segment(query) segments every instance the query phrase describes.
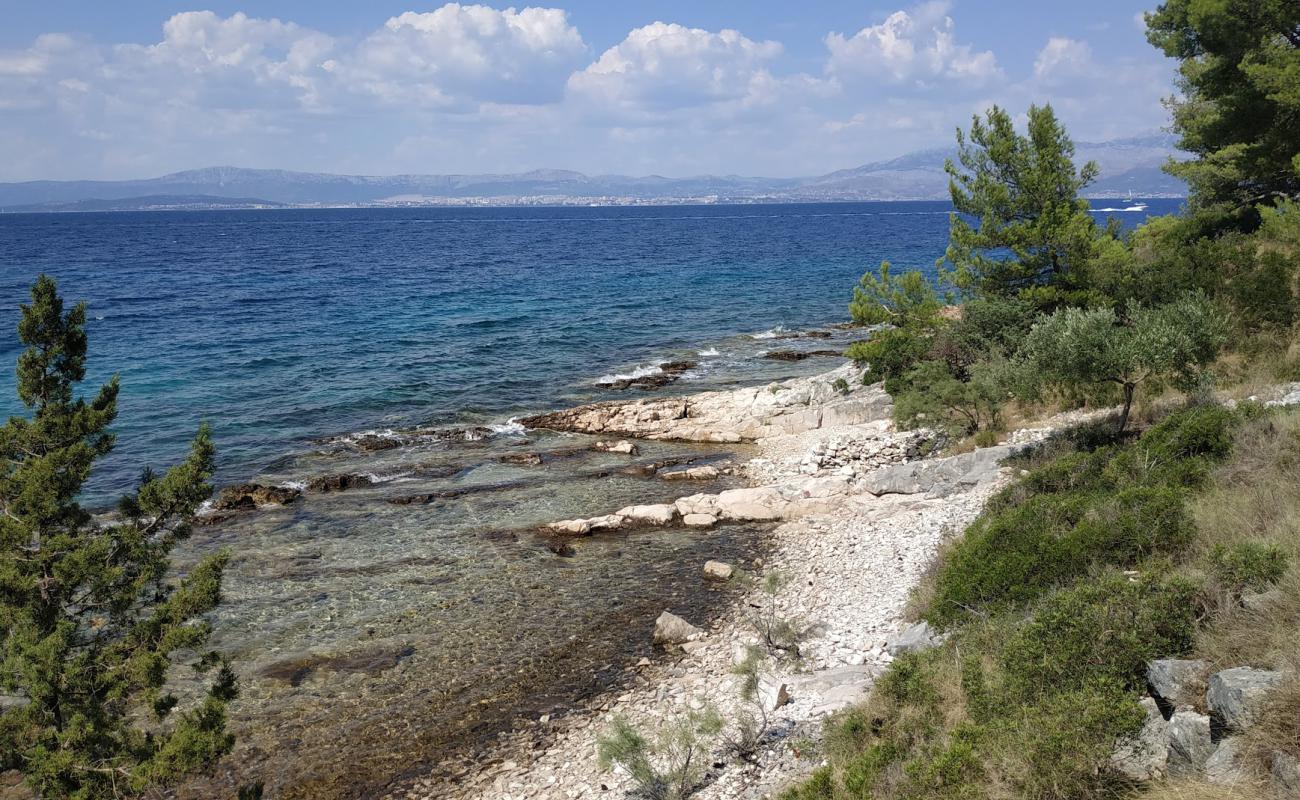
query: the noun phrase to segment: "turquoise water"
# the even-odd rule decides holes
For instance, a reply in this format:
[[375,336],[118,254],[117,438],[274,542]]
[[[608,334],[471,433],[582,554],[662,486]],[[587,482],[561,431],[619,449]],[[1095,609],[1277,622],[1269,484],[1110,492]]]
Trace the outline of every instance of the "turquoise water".
[[[291,506],[234,516],[202,528],[179,555],[184,563],[220,546],[233,550],[214,642],[235,659],[244,693],[233,714],[240,748],[212,780],[181,792],[190,797],[221,796],[244,780],[266,780],[269,797],[368,797],[408,772],[453,757],[472,758],[517,719],[557,709],[613,680],[649,648],[652,619],[666,607],[700,621],[719,605],[718,591],[699,580],[699,565],[711,557],[741,563],[761,550],[761,529],[735,525],[707,535],[658,530],[581,540],[572,559],[556,557],[534,531],[542,523],[729,485],[680,486],[623,473],[630,459],[588,451],[589,438],[520,431],[511,417],[598,398],[638,395],[603,386],[600,379],[642,373],[671,358],[698,362],[669,391],[691,391],[821,371],[843,362],[825,356],[792,363],[761,358],[773,349],[842,349],[853,334],[825,327],[843,320],[850,287],[862,272],[883,260],[932,272],[946,241],[948,205],[939,202],[725,207],[352,210],[34,215],[0,215],[0,363],[17,358],[16,310],[37,272],[56,276],[66,298],[89,301],[90,381],[122,374],[119,447],[95,476],[87,500],[105,505],[148,465],[163,466],[181,456],[200,419],[212,422],[218,445],[221,483],[248,480],[297,486],[321,475],[367,474],[374,484],[343,493],[310,493]],[[745,458],[741,450],[652,443],[634,461]],[[0,414],[20,414],[11,366],[0,372]],[[357,447],[358,433],[392,435],[399,446],[377,452]],[[502,463],[502,455],[542,453],[541,466]],[[819,326],[830,339],[786,339],[783,334]],[[1175,202],[1152,201],[1152,213],[1174,211]]]

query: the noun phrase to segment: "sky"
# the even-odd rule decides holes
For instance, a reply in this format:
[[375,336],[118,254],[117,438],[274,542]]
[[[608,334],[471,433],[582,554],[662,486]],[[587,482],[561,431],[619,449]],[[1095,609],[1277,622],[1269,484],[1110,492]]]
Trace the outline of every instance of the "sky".
[[139,178],[215,165],[357,174],[520,172],[540,168],[641,175],[735,174],[780,177],[814,175],[952,143],[955,129],[995,103],[1021,116],[1031,103],[1051,102],[1079,142],[1156,133],[1169,123],[1160,99],[1172,94],[1173,65],[1144,40],[1141,3],[1112,0],[933,0],[921,3],[763,0],[557,0],[537,6],[287,0],[254,3],[76,0],[0,0],[0,181]]

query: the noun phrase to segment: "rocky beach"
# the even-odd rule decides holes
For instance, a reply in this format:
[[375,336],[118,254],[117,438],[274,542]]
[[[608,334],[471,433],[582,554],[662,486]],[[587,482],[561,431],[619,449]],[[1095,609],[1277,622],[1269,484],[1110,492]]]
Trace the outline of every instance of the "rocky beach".
[[[527,418],[526,426],[610,437],[609,448],[630,453],[646,441],[753,443],[754,455],[734,467],[748,485],[715,492],[688,492],[689,470],[682,470],[683,493],[673,501],[626,506],[592,517],[552,521],[544,529],[559,540],[616,537],[649,528],[690,529],[706,541],[735,524],[771,523],[751,534],[764,540],[752,562],[727,563],[701,552],[693,566],[700,582],[737,586],[730,602],[715,615],[691,618],[666,600],[655,628],[657,655],[629,664],[623,681],[568,713],[539,715],[502,737],[492,756],[405,780],[384,795],[388,798],[477,798],[498,800],[620,797],[634,786],[628,775],[599,769],[595,742],[617,715],[646,730],[695,710],[715,709],[727,720],[744,706],[733,668],[759,640],[753,615],[774,601],[777,616],[798,621],[806,632],[798,657],[767,661],[758,695],[769,722],[757,750],[747,759],[735,759],[718,746],[701,798],[766,798],[817,764],[809,747],[827,716],[864,698],[873,681],[899,652],[928,643],[931,631],[904,621],[909,595],[942,546],[980,513],[986,499],[1006,482],[1010,473],[999,461],[1056,430],[1054,422],[1013,433],[1004,444],[942,458],[942,442],[930,431],[897,431],[890,420],[891,400],[878,385],[863,386],[859,368],[847,364],[820,375],[735,390],[597,403]],[[781,574],[785,589],[772,596],[740,577]]]

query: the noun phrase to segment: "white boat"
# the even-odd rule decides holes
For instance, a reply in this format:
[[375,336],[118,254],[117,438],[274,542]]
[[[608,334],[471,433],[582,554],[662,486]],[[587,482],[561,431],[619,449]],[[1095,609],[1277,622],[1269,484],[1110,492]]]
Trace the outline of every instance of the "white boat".
[[1126,212],[1141,212],[1147,209],[1147,204],[1141,201],[1135,201],[1131,189],[1127,199],[1128,204],[1125,208],[1121,209]]

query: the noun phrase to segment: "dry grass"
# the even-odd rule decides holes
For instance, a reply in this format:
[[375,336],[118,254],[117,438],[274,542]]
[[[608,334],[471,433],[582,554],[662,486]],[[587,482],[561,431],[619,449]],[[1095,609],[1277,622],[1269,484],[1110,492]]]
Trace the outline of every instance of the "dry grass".
[[1142,795],[1144,800],[1259,800],[1267,795],[1267,791],[1259,785],[1227,787],[1220,786],[1197,780],[1184,780],[1153,787]]

